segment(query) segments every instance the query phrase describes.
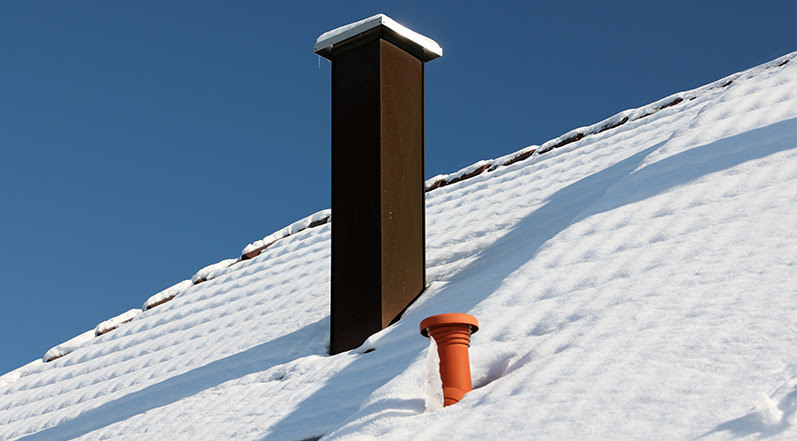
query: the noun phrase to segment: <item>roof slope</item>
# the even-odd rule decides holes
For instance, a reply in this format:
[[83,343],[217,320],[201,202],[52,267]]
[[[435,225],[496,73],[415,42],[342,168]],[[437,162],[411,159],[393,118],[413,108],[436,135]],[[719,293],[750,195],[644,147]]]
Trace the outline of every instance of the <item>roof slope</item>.
[[[607,120],[624,123],[606,131],[604,121],[580,132],[589,134],[564,144],[552,139],[527,159],[427,192],[427,291],[397,324],[371,337],[360,349],[328,357],[330,222],[284,235],[251,259],[215,267],[205,283],[184,286],[172,300],[138,314],[112,331],[80,342],[74,351],[49,363],[36,361],[0,378],[0,440],[201,439],[287,440],[392,438],[459,439],[488,432],[493,439],[646,439],[661,432],[669,439],[719,439],[766,436],[793,440],[797,423],[797,315],[797,52],[772,62]],[[419,320],[440,312],[467,312],[478,317],[482,328],[472,339],[471,358],[474,390],[455,406],[441,409],[434,347],[417,333]]]

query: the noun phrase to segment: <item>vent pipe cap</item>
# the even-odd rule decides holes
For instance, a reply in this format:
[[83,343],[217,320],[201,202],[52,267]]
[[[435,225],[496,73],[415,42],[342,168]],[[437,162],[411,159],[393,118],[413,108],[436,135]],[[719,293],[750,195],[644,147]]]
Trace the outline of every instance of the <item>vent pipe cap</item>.
[[446,313],[428,317],[420,323],[420,333],[425,337],[429,337],[429,329],[438,326],[463,325],[469,325],[471,334],[477,332],[479,328],[478,320],[472,315],[461,313]]

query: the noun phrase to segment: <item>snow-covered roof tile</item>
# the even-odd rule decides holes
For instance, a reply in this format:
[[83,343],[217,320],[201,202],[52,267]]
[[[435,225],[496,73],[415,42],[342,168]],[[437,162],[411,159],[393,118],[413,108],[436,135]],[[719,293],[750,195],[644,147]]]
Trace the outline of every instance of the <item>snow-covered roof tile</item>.
[[157,293],[146,300],[142,307],[143,311],[160,305],[172,299],[176,296],[185,291],[193,285],[192,280],[184,280],[176,284]]
[[95,337],[95,330],[92,329],[72,338],[71,339],[52,348],[45,352],[43,359],[46,362],[52,361],[68,354]]
[[[397,323],[370,337],[359,349],[328,356],[331,213],[322,211],[247,246],[239,257],[197,272],[198,285],[186,280],[151,297],[134,319],[98,338],[96,328],[52,349],[44,357],[0,377],[0,440],[203,439],[279,440],[420,439],[483,437],[494,439],[649,439],[652,432],[676,439],[724,439],[743,435],[793,439],[797,382],[797,332],[794,328],[797,240],[797,68],[795,52],[763,65],[617,115],[549,141],[427,181],[426,207],[427,289]],[[470,352],[474,389],[457,405],[441,409],[434,344],[417,333],[420,320],[440,312],[464,312],[478,316],[481,328],[473,337]]]

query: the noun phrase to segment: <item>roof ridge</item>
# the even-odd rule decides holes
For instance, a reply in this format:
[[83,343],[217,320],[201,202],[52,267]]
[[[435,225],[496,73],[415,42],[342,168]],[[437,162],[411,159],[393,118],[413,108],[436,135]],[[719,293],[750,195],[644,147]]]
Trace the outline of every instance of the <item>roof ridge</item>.
[[[454,173],[435,176],[425,181],[424,192],[429,192],[436,189],[475,177],[485,172],[491,172],[538,156],[593,135],[599,134],[647,117],[686,101],[690,101],[714,90],[726,88],[736,81],[749,79],[767,70],[784,66],[797,56],[797,51],[780,56],[769,62],[732,74],[710,83],[690,90],[678,92],[638,108],[625,110],[596,123],[569,131],[540,145],[531,145],[496,159],[480,160]],[[240,262],[254,258],[278,241],[303,231],[331,222],[331,209],[324,209],[299,220],[257,241],[251,243],[243,248],[238,258],[227,259],[201,268],[190,278],[177,283],[149,297],[140,310],[131,310],[101,323],[91,330],[76,336],[48,350],[40,360],[47,362],[64,356],[96,337],[111,331],[135,319],[139,313],[156,307],[171,300],[195,285],[215,278],[226,273],[228,268]],[[30,364],[29,363],[0,376],[0,379],[7,383],[13,382],[17,379],[14,374]]]
[[[323,225],[329,222],[331,218],[331,209],[325,209],[308,216],[244,247],[238,258],[225,259],[216,263],[204,267],[199,270],[190,278],[177,283],[149,297],[143,304],[141,309],[133,309],[100,323],[93,329],[80,334],[47,350],[41,359],[44,362],[50,362],[69,354],[94,338],[114,330],[120,326],[130,322],[141,313],[161,305],[173,299],[193,286],[216,278],[226,273],[226,269],[238,263],[257,256],[277,241],[296,234],[307,229]],[[1,376],[7,382],[12,382],[17,379],[12,376],[6,377],[17,369]]]
[[545,142],[541,146],[532,145],[496,159],[482,160],[465,167],[454,173],[434,176],[426,181],[425,186],[426,192],[472,178],[486,171],[491,172],[501,167],[508,166],[580,140],[587,136],[601,133],[618,127],[628,122],[642,119],[688,100],[692,100],[710,91],[727,87],[739,79],[748,79],[763,71],[777,67],[782,67],[797,56],[797,51],[779,57],[772,61],[727,76],[708,84],[690,90],[678,92],[638,108],[625,110],[592,125],[578,128]]

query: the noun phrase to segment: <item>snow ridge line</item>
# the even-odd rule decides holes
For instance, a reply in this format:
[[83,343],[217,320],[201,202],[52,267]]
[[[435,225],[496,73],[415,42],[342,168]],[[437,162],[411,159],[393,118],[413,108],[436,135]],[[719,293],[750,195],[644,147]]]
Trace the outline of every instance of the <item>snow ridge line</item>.
[[758,66],[739,73],[733,74],[709,84],[687,91],[679,92],[642,107],[623,111],[611,117],[592,125],[575,129],[560,136],[543,143],[542,146],[532,145],[494,160],[481,160],[454,173],[445,175],[438,175],[427,180],[425,184],[425,192],[472,178],[486,171],[491,172],[501,167],[511,165],[529,158],[538,156],[552,150],[580,140],[587,136],[599,134],[620,126],[630,121],[635,121],[655,114],[662,110],[696,98],[710,91],[727,87],[737,80],[749,78],[762,71],[783,66],[797,56],[797,51],[778,58],[764,66]]
[[[134,309],[99,324],[92,330],[77,336],[46,351],[41,360],[47,362],[56,360],[72,352],[91,340],[114,330],[132,321],[138,314],[168,302],[186,291],[193,286],[215,278],[226,273],[226,269],[240,262],[257,256],[277,241],[305,230],[326,224],[331,218],[331,210],[327,209],[318,212],[304,218],[258,241],[252,243],[244,247],[239,258],[235,259],[228,259],[206,266],[199,270],[189,280],[184,280],[161,291],[147,299],[140,310]],[[2,379],[7,383],[12,382],[12,376],[5,374]]]
[[[544,154],[563,146],[579,141],[585,137],[602,133],[620,126],[630,121],[636,121],[655,114],[662,110],[696,98],[714,90],[728,87],[735,81],[751,78],[763,71],[784,66],[797,56],[797,52],[792,52],[763,65],[730,75],[706,85],[687,91],[679,92],[639,108],[626,110],[593,125],[577,128],[558,137],[547,141],[540,146],[532,145],[496,159],[481,160],[452,174],[438,175],[425,181],[424,189],[426,192],[472,178],[485,172],[491,172],[501,167],[509,166],[521,161]],[[313,214],[246,246],[237,259],[226,259],[201,269],[189,280],[182,281],[148,298],[142,307],[142,311],[146,311],[169,301],[187,290],[192,286],[215,278],[226,273],[226,269],[242,261],[254,258],[276,242],[299,232],[331,222],[331,210],[327,209]],[[113,326],[107,326],[107,322],[115,321],[116,317],[98,325],[96,329],[77,336],[48,350],[42,358],[45,363],[67,355],[90,340],[113,330],[135,319],[135,316]],[[4,378],[17,370],[1,376],[6,381],[12,380]],[[131,311],[121,315],[126,317]]]

